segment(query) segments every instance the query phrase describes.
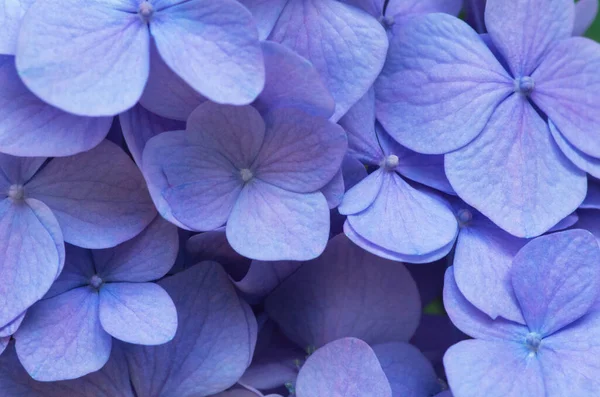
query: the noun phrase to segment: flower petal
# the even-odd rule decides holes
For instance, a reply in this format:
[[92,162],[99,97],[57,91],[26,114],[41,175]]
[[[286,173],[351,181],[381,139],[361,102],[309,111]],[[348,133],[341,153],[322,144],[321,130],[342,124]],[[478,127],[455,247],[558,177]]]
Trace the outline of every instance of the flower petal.
[[454,17],[444,14],[426,14],[405,19],[394,31],[386,63],[375,85],[376,95],[377,117],[387,132],[401,144],[415,151],[430,154],[446,153],[464,146],[475,138],[484,128],[497,105],[513,90],[513,84],[509,76],[476,32],[465,23]]
[[5,326],[19,316],[29,307],[44,296],[59,273],[64,263],[64,247],[61,231],[57,221],[48,207],[36,200],[28,199],[26,203],[13,204],[11,199],[4,199],[0,204],[0,249],[2,253],[0,261],[0,277],[3,281],[0,285],[0,326]]
[[304,263],[300,268],[283,282],[267,299],[265,303],[266,312],[281,328],[284,333],[301,347],[314,346],[318,347],[342,337],[357,337],[370,344],[383,343],[393,341],[408,341],[418,326],[421,305],[416,285],[410,274],[402,264],[379,258],[359,248],[343,235],[338,235],[331,240],[326,250],[318,259]]
[[543,335],[550,335],[586,314],[597,298],[600,290],[600,272],[597,266],[597,259],[600,255],[600,249],[593,235],[587,231],[575,229],[543,236],[530,242],[518,252],[514,259],[511,272],[512,284],[527,324],[530,329]]
[[161,57],[170,68],[195,90],[215,102],[236,105],[249,104],[259,95],[264,86],[265,77],[264,64],[255,26],[250,12],[235,0],[221,0],[217,2],[210,0],[189,0],[158,11],[150,24],[150,29]]
[[507,342],[475,340],[469,340],[460,342],[449,348],[444,358],[444,365],[448,378],[449,384],[454,395],[468,397],[479,397],[483,395],[487,397],[501,397],[546,396],[543,373],[540,362],[535,355],[529,355],[529,351],[519,344]]
[[66,292],[73,289],[86,286],[90,284],[90,280],[96,273],[91,251],[87,249],[68,244],[65,244],[65,264],[60,274],[44,297],[44,299],[48,299]]
[[172,300],[166,291],[158,285],[153,283],[120,283],[107,283],[100,288],[99,297],[99,316],[102,328],[112,336],[125,342],[146,345],[156,345],[166,343],[174,338],[177,328],[177,312]]
[[270,40],[286,45],[310,61],[319,72],[322,80],[328,88],[336,103],[336,109],[331,119],[337,121],[363,96],[374,82],[384,63],[388,46],[386,33],[377,20],[360,10],[334,0],[304,0],[288,2],[269,37]]
[[584,171],[597,178],[600,178],[600,159],[592,157],[581,151],[571,144],[569,142],[557,128],[551,120],[548,120],[549,129],[557,145],[565,156],[576,166],[583,171]]
[[322,347],[310,356],[300,370],[296,384],[296,396],[301,397],[328,397],[332,396],[359,397],[367,396],[374,397],[392,397],[392,390],[377,358],[374,352],[365,342],[355,338],[344,338],[332,342]]
[[117,114],[133,106],[140,98],[148,77],[149,67],[149,30],[137,14],[118,9],[118,5],[96,0],[64,0],[59,3],[42,1],[33,4],[23,20],[20,31],[16,62],[19,75],[29,89],[42,100],[67,112],[88,116],[107,116]]
[[36,0],[4,0],[2,6],[0,9],[0,54],[14,55],[16,51],[21,20],[31,5]]
[[535,110],[522,96],[515,94],[502,103],[494,113],[481,135],[467,147],[446,155],[445,160],[446,174],[453,188],[463,200],[481,212],[501,228],[518,237],[534,237],[545,232],[576,209],[585,197],[587,182],[584,174],[568,161],[553,141],[548,127]]
[[106,140],[90,151],[64,158],[56,158],[48,163],[25,187],[26,194],[43,202],[50,208],[57,219],[67,242],[86,248],[104,248],[116,245],[137,235],[149,224],[156,214],[148,193],[142,176],[139,170],[127,155],[113,143]]
[[574,14],[574,3],[570,0],[517,0],[509,3],[503,0],[487,0],[485,12],[485,21],[487,30],[493,42],[505,59],[514,77],[528,76],[538,67],[543,57],[550,47],[558,41],[570,37],[573,29]]
[[259,38],[261,41],[267,39],[279,17],[288,0],[237,0],[251,11],[257,25],[259,33]]
[[330,223],[329,218],[329,209],[325,198],[320,192],[303,194],[290,192],[260,180],[256,179],[244,187],[232,211],[227,224],[226,230],[228,241],[237,252],[247,257],[260,260],[307,260],[315,258],[321,254],[325,248],[329,234]]
[[17,353],[21,362],[27,371],[34,379],[42,381],[53,381],[77,378],[98,370],[108,361],[111,349],[112,339],[102,328],[98,316],[98,293],[89,287],[83,287],[74,289],[52,298],[41,301],[29,309],[25,319],[15,335]]
[[259,153],[252,167],[256,170],[256,177],[266,182],[287,190],[300,193],[308,193],[318,190],[331,180],[339,170],[347,149],[347,138],[343,129],[339,126],[322,117],[313,116],[299,110],[289,108],[272,110],[266,117],[266,131],[264,141]]
[[124,345],[129,365],[132,384],[138,396],[189,396],[193,395],[208,396],[226,389],[234,384],[242,375],[250,360],[255,342],[251,337],[250,329],[255,319],[248,316],[226,274],[219,265],[213,262],[205,262],[165,279],[159,283],[171,297],[177,309],[179,321],[177,333],[171,342],[158,346]]
[[338,209],[339,213],[345,215],[351,215],[360,213],[370,207],[377,198],[382,188],[385,177],[385,170],[379,169],[373,172],[348,190],[345,194],[342,202]]
[[532,75],[535,82],[535,88],[531,96],[534,102],[545,112],[565,138],[574,146],[581,151],[595,158],[600,158],[600,115],[597,110],[600,99],[600,77],[597,72],[600,67],[600,45],[590,39],[577,37],[562,41],[553,47],[548,53],[541,64]]
[[599,4],[598,0],[579,0],[575,5],[575,15],[573,32],[573,36],[583,36],[588,29],[593,23],[598,13]]

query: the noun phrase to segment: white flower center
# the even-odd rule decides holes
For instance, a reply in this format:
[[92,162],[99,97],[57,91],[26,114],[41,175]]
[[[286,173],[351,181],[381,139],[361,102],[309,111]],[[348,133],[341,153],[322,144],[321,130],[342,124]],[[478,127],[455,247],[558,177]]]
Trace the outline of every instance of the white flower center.
[[140,5],[138,11],[139,16],[141,17],[143,21],[147,23],[151,20],[154,13],[154,8],[150,2],[148,1],[143,1]]
[[20,201],[24,199],[24,186],[20,184],[14,184],[9,187],[8,193],[8,197],[12,199],[14,201]]
[[523,76],[516,79],[514,81],[515,89],[514,87],[515,92],[519,93],[526,96],[530,95],[533,91],[535,87],[535,83],[533,79],[531,77],[527,76]]
[[241,177],[244,182],[247,182],[253,178],[254,176],[251,170],[244,168],[246,169],[241,169],[240,172]]

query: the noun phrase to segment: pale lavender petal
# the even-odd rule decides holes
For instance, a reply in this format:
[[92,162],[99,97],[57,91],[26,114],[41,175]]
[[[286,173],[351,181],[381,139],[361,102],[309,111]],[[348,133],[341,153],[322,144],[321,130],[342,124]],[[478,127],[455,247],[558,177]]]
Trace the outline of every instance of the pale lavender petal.
[[12,199],[6,198],[0,202],[0,250],[2,254],[0,261],[0,277],[3,281],[0,285],[0,326],[4,326],[16,319],[30,306],[45,295],[59,273],[64,263],[64,247],[62,235],[59,225],[51,210],[45,205],[37,200],[31,199],[21,203],[12,203]]
[[99,318],[103,329],[112,336],[125,342],[144,345],[156,345],[166,343],[174,338],[177,327],[177,312],[174,304],[167,292],[157,284],[151,283],[132,283],[120,282],[118,283],[107,283],[100,288],[99,295]]
[[195,90],[215,102],[239,105],[251,103],[260,93],[264,86],[265,78],[264,64],[256,27],[249,11],[235,0],[188,0],[161,10],[155,14],[150,24],[150,29],[160,55],[170,68]]
[[178,121],[165,118],[157,115],[147,110],[138,104],[129,110],[119,115],[119,121],[123,132],[123,136],[130,152],[136,163],[140,168],[143,165],[142,158],[143,151],[148,140],[162,132],[180,130],[185,129],[185,123]]
[[256,177],[266,182],[287,190],[300,193],[308,193],[318,190],[331,180],[339,170],[347,148],[347,138],[343,128],[325,118],[308,114],[303,111],[291,108],[273,110],[265,117],[266,131],[263,144],[257,157],[252,166]]
[[385,374],[374,352],[365,342],[355,338],[344,338],[332,342],[324,346],[311,355],[300,370],[296,384],[296,396],[301,397],[328,397],[333,396],[356,397],[392,397],[392,391]]
[[50,299],[41,301],[29,309],[25,319],[15,335],[17,353],[21,362],[32,378],[42,381],[56,381],[76,378],[98,370],[108,361],[111,349],[112,339],[102,328],[98,316],[98,293],[90,287],[83,287],[74,289]]
[[237,0],[250,10],[255,20],[259,33],[259,40],[266,40],[272,30],[288,0]]
[[62,111],[43,102],[27,89],[17,74],[13,56],[0,56],[0,112],[4,115],[0,121],[0,150],[4,153],[20,156],[61,156],[70,155],[91,149],[102,141],[106,137],[111,125],[112,117],[93,118],[76,116]]
[[87,248],[104,248],[114,246],[139,234],[152,220],[156,214],[155,209],[149,196],[143,177],[134,162],[116,145],[108,141],[104,141],[99,145],[87,152],[64,158],[55,158],[34,177],[25,187],[26,194],[43,202],[51,208],[61,227],[66,242]]
[[348,190],[345,194],[342,202],[338,209],[341,214],[346,215],[358,214],[370,207],[377,198],[382,188],[386,173],[384,169],[378,169],[367,176]]
[[597,72],[600,67],[600,44],[586,38],[577,37],[562,41],[553,47],[545,57],[542,63],[531,76],[535,83],[535,87],[531,95],[533,100],[547,115],[566,139],[579,150],[593,157],[600,158],[600,115],[597,111],[597,107],[600,100],[600,77]]
[[336,102],[336,109],[331,119],[337,121],[364,95],[374,82],[384,63],[388,47],[387,36],[383,28],[376,19],[361,10],[333,0],[304,0],[288,2],[269,37],[270,40],[284,44],[312,62]]
[[44,157],[16,157],[4,154],[0,154],[0,183],[3,189],[7,189],[12,185],[23,185],[28,182],[37,172],[40,169],[47,159]]
[[497,108],[481,135],[467,147],[446,155],[445,160],[446,174],[453,188],[463,200],[481,212],[501,228],[518,237],[534,237],[545,232],[575,210],[584,199],[587,185],[585,174],[568,161],[554,142],[547,125],[523,96],[514,94]]
[[558,41],[570,37],[573,29],[574,15],[574,2],[570,0],[518,0],[510,3],[504,0],[487,0],[485,11],[485,21],[488,32],[493,42],[507,62],[514,77],[529,76],[539,65],[547,51]]
[[156,280],[164,276],[172,267],[176,259],[179,249],[179,239],[176,227],[162,218],[158,216],[137,236],[113,248],[92,251],[92,255],[96,272],[103,281],[110,282],[146,282]]
[[237,252],[249,258],[261,260],[307,260],[315,258],[321,254],[326,246],[330,228],[329,211],[326,199],[320,192],[303,194],[291,192],[262,181],[257,178],[245,186],[231,212],[226,229],[228,241]]
[[265,307],[268,314],[282,329],[285,334],[303,348],[314,346],[318,347],[342,337],[357,337],[371,344],[395,341],[408,341],[418,325],[421,305],[416,285],[410,274],[401,263],[397,263],[374,256],[355,245],[343,235],[338,235],[331,240],[323,254],[318,259],[305,263],[292,275],[283,282],[266,300]]
[[456,327],[472,337],[484,340],[497,341],[507,340],[514,341],[519,341],[523,340],[529,331],[526,326],[500,318],[494,320],[486,314],[478,309],[469,302],[460,291],[455,280],[453,267],[449,267],[446,272],[444,286],[443,297],[445,310]]
[[44,297],[44,299],[48,299],[66,292],[73,289],[86,286],[90,284],[91,279],[96,273],[94,266],[92,251],[87,249],[68,244],[65,244],[65,265],[58,277]]
[[317,71],[309,61],[283,45],[274,42],[266,41],[261,43],[265,64],[266,80],[264,89],[253,104],[261,113],[265,114],[273,109],[281,107],[293,107],[314,115],[325,117],[329,117],[334,113],[335,103],[333,98],[324,84],[321,80]]
[[521,345],[509,342],[474,340],[460,342],[449,349],[444,358],[444,364],[450,387],[454,395],[460,397],[524,397],[539,397],[546,396],[543,373],[540,362],[535,355],[530,355],[528,350]]
[[462,21],[449,15],[436,13],[407,18],[395,29],[386,63],[375,85],[376,95],[377,117],[387,132],[402,145],[421,153],[440,154],[460,148],[474,139],[484,128],[497,105],[512,91],[514,85],[510,77],[475,31]]
[[390,0],[387,5],[385,14],[396,18],[413,14],[438,13],[446,13],[457,16],[463,5],[463,0]]
[[149,67],[149,45],[150,39],[147,26],[137,14],[118,9],[118,5],[96,0],[64,0],[59,3],[43,1],[34,2],[22,22],[16,59],[17,69],[26,86],[42,100],[70,113],[89,116],[105,116],[117,114],[133,106],[140,98],[148,77]]
[[581,170],[586,172],[595,177],[600,177],[600,159],[592,157],[581,151],[569,142],[557,128],[551,120],[548,120],[549,129],[557,145],[568,159]]
[[20,326],[25,316],[26,312],[23,312],[22,314],[17,317],[9,323],[1,328],[0,329],[0,338],[4,337],[8,337],[10,340],[10,336],[14,334]]
[[0,54],[14,55],[16,51],[21,20],[31,5],[36,0],[2,0],[2,4],[0,7]]
[[596,240],[592,234],[583,230],[571,230],[540,237],[530,242],[521,249],[514,259],[511,271],[512,284],[529,329],[542,335],[550,335],[586,314],[597,298],[600,290],[600,272],[596,262],[600,254],[600,249]]

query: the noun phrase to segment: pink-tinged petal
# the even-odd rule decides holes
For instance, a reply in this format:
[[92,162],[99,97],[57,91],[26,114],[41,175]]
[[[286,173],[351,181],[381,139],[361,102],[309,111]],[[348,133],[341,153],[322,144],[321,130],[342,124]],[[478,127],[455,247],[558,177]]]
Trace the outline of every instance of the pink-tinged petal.
[[326,250],[318,259],[303,263],[298,270],[285,280],[267,299],[265,304],[266,312],[281,328],[285,335],[304,348],[311,346],[319,347],[342,337],[357,337],[371,344],[383,343],[393,341],[408,341],[416,329],[420,318],[421,304],[416,284],[404,265],[380,258],[365,251],[355,245],[346,236],[338,235],[331,240]]
[[249,104],[258,96],[264,87],[265,77],[264,64],[256,27],[249,11],[235,0],[189,0],[161,10],[159,5],[150,25],[150,29],[160,55],[169,67],[196,91],[215,102],[236,105]]
[[469,302],[461,292],[457,286],[454,274],[454,268],[451,267],[446,270],[443,295],[444,305],[445,309],[455,326],[470,336],[478,339],[494,341],[510,340],[511,341],[521,341],[529,331],[526,326],[500,318],[494,320],[486,314],[478,309]]
[[158,53],[155,45],[152,45],[150,55],[150,72],[148,80],[143,93],[140,99],[140,104],[145,108],[162,117],[175,120],[186,121],[189,116],[195,108],[207,100],[191,87],[168,66],[163,60]]
[[458,397],[521,397],[525,396],[538,397],[546,396],[545,379],[542,372],[541,361],[522,345],[509,342],[474,340],[460,342],[449,348],[444,357],[444,365],[448,379],[449,385],[454,395]]
[[17,353],[21,362],[32,378],[42,381],[53,381],[77,378],[98,370],[108,361],[113,338],[102,329],[98,315],[98,293],[90,287],[83,287],[74,289],[52,298],[40,302],[28,310],[25,320],[15,335]]
[[146,282],[156,280],[164,276],[172,267],[179,251],[179,240],[176,226],[157,216],[144,231],[135,237],[113,248],[92,251],[92,255],[96,272],[104,281],[113,282]]
[[227,224],[226,230],[228,241],[235,250],[242,255],[256,260],[307,260],[315,258],[321,254],[326,246],[330,228],[329,211],[326,199],[320,192],[303,194],[287,191],[258,179],[254,179],[244,187],[232,211]]
[[[455,217],[448,204],[438,197],[425,191],[413,188],[396,173],[392,171],[383,171],[383,178],[381,188],[376,198],[370,206],[363,211],[349,216],[348,221],[353,230],[363,238],[385,249],[408,256],[414,256],[427,255],[453,242],[458,232],[458,225]],[[358,190],[364,181],[353,188]]]
[[550,131],[557,145],[565,156],[576,166],[580,169],[595,177],[600,177],[600,159],[592,157],[581,151],[571,144],[557,128],[551,120],[548,120]]
[[23,313],[30,306],[43,297],[49,289],[62,268],[64,261],[64,247],[62,235],[59,225],[51,210],[45,204],[33,199],[29,199],[25,202],[13,203],[9,197],[0,202],[0,259],[0,277],[3,281],[0,285],[0,326],[5,326]]
[[309,61],[281,44],[268,41],[261,43],[265,64],[266,80],[264,89],[253,104],[261,113],[265,114],[273,109],[281,107],[291,107],[303,110],[308,113],[328,118],[333,114],[335,107],[335,101],[321,80],[317,71]]
[[243,5],[251,11],[257,26],[259,33],[259,40],[266,40],[271,32],[288,0],[237,0]]
[[0,152],[18,156],[61,156],[70,155],[89,150],[100,143],[106,136],[111,126],[112,118],[108,117],[93,118],[76,116],[62,111],[43,102],[27,89],[17,74],[13,56],[0,56],[0,113],[4,114],[0,122]]
[[107,116],[117,114],[133,106],[140,98],[148,77],[149,67],[149,45],[150,39],[147,26],[137,14],[120,10],[105,2],[96,0],[66,0],[59,3],[42,1],[33,4],[23,20],[19,36],[16,64],[19,75],[29,89],[42,100],[67,112],[88,116]]
[[508,2],[501,0],[487,0],[485,12],[485,21],[488,32],[493,42],[509,66],[514,77],[529,76],[539,65],[547,51],[558,41],[570,37],[572,33],[574,20],[574,2],[570,0],[519,0]]
[[132,384],[138,396],[209,396],[227,389],[239,380],[249,363],[256,341],[253,337],[252,329],[256,326],[254,317],[246,312],[226,274],[218,264],[213,262],[204,262],[159,282],[171,297],[177,309],[179,322],[176,335],[171,342],[157,346],[125,345],[126,353]]
[[512,287],[510,272],[513,259],[517,252],[526,244],[528,240],[516,237],[501,229],[480,214],[476,214],[472,222],[461,229],[457,241],[453,264],[456,282],[462,293],[469,302],[493,319],[499,316],[518,323],[525,324],[523,317]]
[[587,184],[584,172],[576,168],[562,153],[554,142],[547,125],[528,102],[520,94],[514,94],[497,108],[481,135],[474,141],[464,148],[446,155],[445,160],[446,175],[457,194],[466,202],[477,209],[503,229],[518,237],[534,237],[545,232],[575,210],[585,197]]
[[99,295],[99,318],[103,329],[112,336],[125,342],[144,345],[156,345],[166,343],[174,338],[177,328],[177,312],[172,300],[166,291],[158,285],[153,283],[120,283],[107,283],[100,288]]
[[328,397],[333,396],[356,397],[392,397],[392,391],[385,374],[375,354],[368,344],[356,338],[344,338],[332,342],[324,346],[309,356],[299,373],[296,383],[296,396],[301,397]]
[[309,193],[320,189],[334,177],[339,170],[347,148],[347,138],[343,128],[325,118],[308,114],[300,110],[288,108],[275,110],[266,115],[266,133],[261,149],[252,167],[255,171],[255,176],[261,180],[287,190],[300,193]]
[[575,15],[573,33],[571,33],[575,36],[579,36],[584,35],[587,30],[593,23],[598,13],[599,4],[598,0],[579,0],[575,5]]
[[25,186],[26,195],[38,199],[51,208],[61,227],[66,242],[86,248],[104,248],[114,246],[139,234],[155,217],[156,212],[149,195],[142,175],[133,161],[116,145],[106,140],[93,149],[73,156],[53,159]]
[[484,128],[495,108],[514,88],[510,77],[475,31],[462,21],[449,15],[437,13],[410,17],[402,21],[394,31],[386,63],[375,85],[376,95],[377,117],[387,132],[401,144],[415,151],[430,154],[441,154],[460,148],[474,139]]
[[584,153],[596,158],[600,157],[600,115],[597,109],[600,102],[600,77],[597,72],[600,68],[600,45],[590,39],[577,37],[565,40],[552,47],[541,64],[532,75],[535,85],[531,97],[537,106],[543,110],[552,121],[561,133],[571,144]]
[[18,36],[22,18],[35,0],[3,0],[0,9],[0,54],[14,55],[17,48]]
[[383,28],[376,19],[361,10],[333,0],[302,0],[288,2],[269,37],[270,40],[286,45],[310,61],[319,72],[321,78],[331,93],[336,103],[336,109],[331,119],[337,121],[365,94],[374,82],[384,63],[388,47],[387,36]]
[[600,255],[600,249],[596,240],[592,234],[586,231],[576,229],[543,236],[531,241],[520,250],[514,259],[511,271],[512,284],[524,317],[530,330],[543,335],[552,334],[586,314],[598,297],[600,289],[600,272],[597,265],[597,259]]
[[126,145],[139,168],[143,166],[142,157],[143,151],[148,140],[157,135],[163,132],[181,130],[185,129],[185,123],[178,121],[164,118],[153,113],[138,104],[129,110],[119,115],[119,119]]

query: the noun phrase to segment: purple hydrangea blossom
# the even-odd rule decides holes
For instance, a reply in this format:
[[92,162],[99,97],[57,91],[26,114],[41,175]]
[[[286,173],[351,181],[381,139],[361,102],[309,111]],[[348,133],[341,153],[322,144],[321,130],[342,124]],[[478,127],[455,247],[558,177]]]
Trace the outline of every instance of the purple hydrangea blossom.
[[348,133],[349,145],[349,154],[371,167],[378,167],[366,178],[347,191],[339,208],[340,213],[348,216],[344,226],[344,231],[352,241],[370,252],[389,259],[418,263],[431,262],[444,256],[451,250],[458,230],[458,225],[449,205],[439,196],[427,189],[411,185],[403,177],[452,193],[443,171],[443,156],[422,155],[411,151],[397,144],[375,121],[375,90],[371,90],[339,121]]
[[114,115],[133,107],[141,96],[149,76],[151,47],[155,45],[160,56],[173,71],[201,94],[219,103],[248,104],[258,96],[264,85],[264,66],[255,26],[249,11],[234,0],[211,1],[207,0],[62,0],[49,2],[34,2],[21,22],[16,54],[17,69],[26,86],[43,100],[63,110],[76,114],[90,116]]
[[[416,16],[400,26],[390,45],[390,56],[377,83],[377,115],[387,132],[406,147],[425,153],[445,153],[445,171],[455,191],[466,201],[510,233],[520,237],[540,235],[577,208],[585,196],[586,186],[585,173],[591,166],[581,166],[600,155],[600,142],[593,133],[600,125],[596,112],[598,75],[595,71],[600,61],[600,46],[588,39],[571,37],[575,8],[570,0],[520,0],[514,4],[495,0],[487,2],[485,18],[492,49],[462,21],[443,14]],[[426,38],[428,45],[419,44]],[[536,18],[527,18],[535,13]]]
[[[452,267],[447,270],[444,291],[444,305],[455,325],[476,339],[461,342],[450,348],[443,359],[453,394],[458,397],[479,396],[483,394],[490,396],[563,396],[567,395],[592,396],[600,387],[594,375],[600,366],[598,335],[600,331],[598,297],[600,289],[600,273],[596,262],[600,254],[597,241],[590,233],[582,230],[571,230],[540,237],[528,243],[515,255],[510,272],[512,282],[505,288],[511,288],[515,298],[515,305],[522,315],[520,322],[499,317],[493,319],[470,304],[457,288]],[[488,299],[495,299],[494,295],[487,295]]]

